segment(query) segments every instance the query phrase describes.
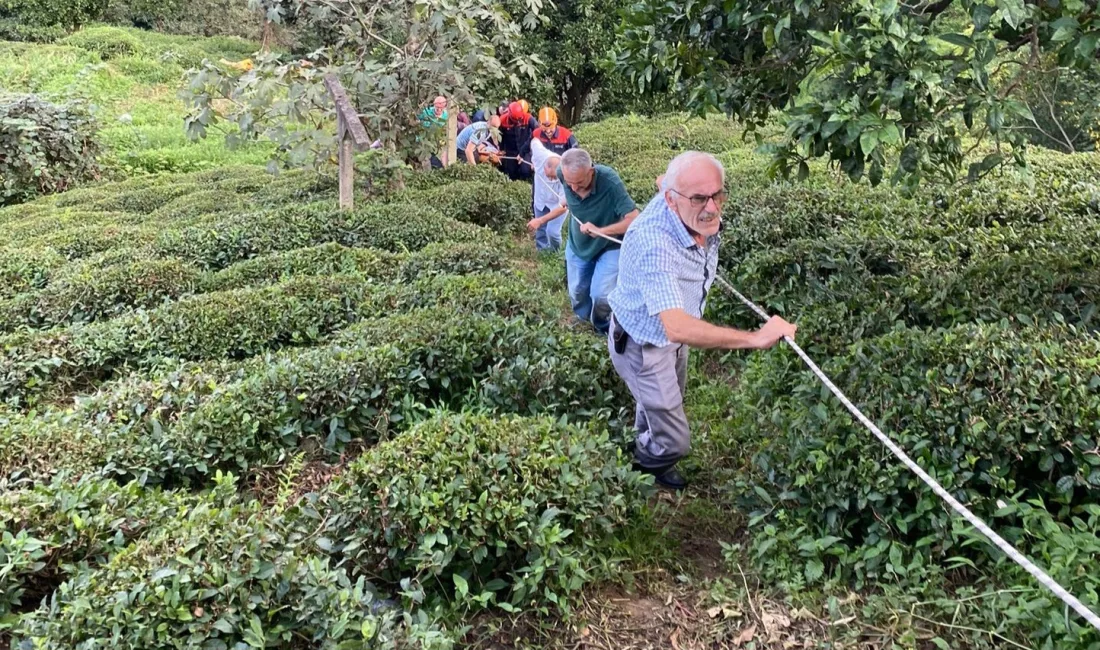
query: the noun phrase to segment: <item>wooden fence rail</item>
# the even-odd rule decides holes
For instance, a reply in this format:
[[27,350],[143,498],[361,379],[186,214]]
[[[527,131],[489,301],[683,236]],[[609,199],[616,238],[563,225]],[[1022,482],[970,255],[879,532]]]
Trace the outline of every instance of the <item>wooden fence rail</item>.
[[[342,84],[335,75],[329,74],[322,79],[336,106],[338,151],[339,204],[341,209],[352,209],[354,205],[354,152],[370,146],[371,142],[361,122],[358,112],[352,104]],[[457,113],[453,106],[448,113],[446,145],[439,155],[444,165],[455,164],[458,153],[456,149],[457,131]]]
[[324,77],[324,83],[335,103],[337,116],[337,138],[339,145],[338,163],[339,167],[339,204],[341,209],[352,209],[354,205],[354,150],[369,146],[371,142],[364,128],[341,83],[335,76],[330,74]]

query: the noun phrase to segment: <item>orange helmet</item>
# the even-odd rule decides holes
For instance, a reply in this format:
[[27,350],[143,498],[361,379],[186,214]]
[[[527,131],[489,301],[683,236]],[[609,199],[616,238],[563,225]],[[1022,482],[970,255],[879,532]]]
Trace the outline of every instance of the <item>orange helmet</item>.
[[558,116],[554,108],[548,107],[543,107],[538,114],[538,121],[541,127],[546,131],[552,131],[557,127],[558,121]]
[[528,102],[524,99],[517,100],[522,107],[524,115],[530,115],[530,106]]

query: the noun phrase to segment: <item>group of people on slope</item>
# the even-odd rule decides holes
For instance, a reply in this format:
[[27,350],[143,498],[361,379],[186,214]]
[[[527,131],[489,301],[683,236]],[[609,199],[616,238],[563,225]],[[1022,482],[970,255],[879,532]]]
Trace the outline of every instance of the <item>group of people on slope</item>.
[[723,207],[727,198],[724,166],[711,154],[689,151],[674,158],[657,182],[657,192],[640,212],[619,176],[612,168],[594,163],[586,150],[572,147],[556,161],[549,155],[535,171],[560,184],[562,201],[532,223],[560,218],[559,213],[571,215],[565,255],[569,294],[575,315],[607,335],[612,364],[636,400],[634,464],[642,471],[653,474],[658,485],[681,490],[687,484],[675,466],[690,450],[690,430],[684,409],[688,348],[767,349],[785,337],[795,337],[797,327],[776,316],[752,333],[715,325],[702,320],[706,299],[716,275]]
[[[528,224],[540,251],[561,248],[564,220],[569,219],[565,256],[568,291],[574,315],[607,336],[612,364],[636,401],[634,464],[665,488],[682,489],[687,484],[675,466],[690,450],[690,429],[683,406],[689,348],[767,349],[786,337],[794,338],[798,327],[776,316],[752,333],[712,324],[702,320],[706,299],[716,277],[724,205],[727,198],[724,167],[713,155],[692,150],[675,157],[657,181],[657,192],[640,212],[615,169],[595,163],[567,129],[558,125],[553,109],[543,108],[535,122],[518,100],[465,127],[459,137],[467,162],[474,163],[499,143],[503,171],[515,180],[527,178],[520,170],[527,165],[534,180],[534,217]],[[493,142],[493,129],[501,130],[501,143]],[[505,156],[516,165],[504,167]]]

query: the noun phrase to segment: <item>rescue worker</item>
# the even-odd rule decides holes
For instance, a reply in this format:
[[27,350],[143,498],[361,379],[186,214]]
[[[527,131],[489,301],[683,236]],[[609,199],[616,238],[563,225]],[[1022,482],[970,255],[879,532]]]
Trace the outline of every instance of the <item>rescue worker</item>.
[[501,134],[501,148],[506,159],[502,160],[501,169],[511,180],[526,180],[533,177],[533,170],[530,159],[530,143],[531,137],[538,124],[534,117],[524,111],[521,103],[517,101],[511,103],[508,108],[508,113],[502,121]]
[[589,154],[581,148],[574,148],[562,155],[558,171],[567,208],[576,220],[570,219],[568,240],[565,254],[568,290],[573,310],[578,319],[591,322],[598,332],[604,333],[608,331],[611,308],[607,297],[616,284],[619,265],[619,245],[600,235],[621,238],[639,212],[616,171],[604,165],[594,165]]
[[[440,149],[442,145],[442,140],[449,115],[447,111],[447,98],[438,95],[433,101],[432,105],[425,107],[418,117],[421,127],[436,139],[436,149]],[[435,153],[430,156],[430,164],[432,168],[440,168],[445,165]]]
[[539,111],[538,118],[539,127],[533,133],[532,138],[539,141],[550,151],[560,156],[570,149],[579,146],[576,138],[568,128],[559,125],[556,110],[550,107],[544,107]]

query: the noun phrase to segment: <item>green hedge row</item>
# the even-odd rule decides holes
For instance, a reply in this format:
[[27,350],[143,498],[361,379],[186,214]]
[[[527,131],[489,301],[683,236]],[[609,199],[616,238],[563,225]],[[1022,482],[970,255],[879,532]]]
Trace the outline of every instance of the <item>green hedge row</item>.
[[[1100,492],[1100,457],[1095,454],[1100,427],[1100,381],[1096,361],[1100,356],[1100,339],[1068,327],[1015,328],[1002,324],[977,327],[968,325],[929,333],[904,330],[854,344],[847,355],[824,360],[823,367],[840,388],[950,491],[984,518],[999,510],[997,500],[1038,498],[1048,503],[1055,517],[1069,521],[1077,506],[1095,502]],[[853,544],[865,544],[863,562],[855,565],[865,578],[885,577],[889,558],[873,551],[879,540],[901,541],[941,559],[959,551],[951,546],[951,513],[940,507],[940,499],[882,449],[881,444],[824,392],[818,380],[803,369],[792,353],[755,356],[741,376],[743,401],[735,410],[743,435],[728,443],[750,447],[759,473],[747,495],[770,506],[780,502],[785,512],[810,526],[817,537],[832,535]]]
[[235,481],[223,477],[213,493],[117,553],[98,568],[85,570],[60,587],[48,603],[21,618],[13,631],[15,639],[37,648],[111,647],[136,650],[154,647],[232,647],[301,646],[324,648],[356,647],[384,650],[410,649],[445,650],[453,647],[450,637],[425,619],[379,609],[372,585],[363,579],[354,580],[325,557],[291,519],[257,501],[245,501],[235,495]]
[[[1100,294],[1100,274],[1097,270],[1097,230],[1093,228],[1043,242],[1026,237],[982,242],[980,238],[947,238],[930,247],[923,242],[889,237],[863,238],[845,235],[796,240],[784,246],[754,253],[727,270],[726,277],[743,293],[769,311],[799,321],[805,336],[828,351],[838,351],[859,338],[876,336],[901,325],[924,329],[974,322],[993,322],[1003,319],[1042,321],[1058,318],[1090,327]],[[755,326],[758,320],[718,288],[712,294],[710,313],[714,319],[744,327]]]
[[50,282],[42,290],[25,292],[9,299],[0,299],[0,331],[11,331],[22,328],[47,328],[59,325],[92,322],[159,305],[184,295],[237,289],[286,280],[293,277],[355,274],[377,282],[407,281],[444,274],[460,274],[502,270],[505,264],[498,241],[458,244],[432,244],[411,254],[401,255],[379,250],[350,248],[334,243],[266,255],[241,262],[215,273],[203,273],[174,259],[154,259],[126,262],[138,253],[107,253],[56,269]]
[[296,206],[255,214],[228,217],[162,234],[154,247],[158,255],[179,258],[207,269],[216,270],[255,256],[332,242],[352,247],[369,247],[395,252],[420,249],[431,243],[489,241],[494,236],[490,230],[446,218],[433,207],[403,204],[375,205],[369,204],[352,212],[343,212],[327,202],[300,207]]
[[598,431],[564,425],[551,419],[494,418],[469,415],[443,415],[421,424],[392,441],[378,445],[358,459],[327,488],[314,508],[324,516],[326,542],[353,572],[379,577],[394,585],[408,578],[431,598],[454,598],[462,609],[503,604],[504,608],[546,609],[551,602],[564,609],[607,557],[607,538],[627,525],[645,501],[646,489],[640,474],[631,471],[620,446]]
[[99,563],[148,531],[157,529],[194,501],[179,494],[165,493],[133,483],[122,487],[113,481],[101,479],[72,480],[63,476],[50,482],[27,488],[6,486],[0,494],[0,577],[0,633],[15,626],[15,612],[30,610],[65,580],[80,571],[82,567]]
[[425,404],[457,406],[468,403],[519,413],[551,413],[584,419],[601,410],[615,413],[628,403],[600,344],[590,337],[557,333],[553,324],[532,325],[527,316],[472,315],[456,322],[454,305],[360,323],[326,346],[282,353],[224,374],[199,367],[154,381],[121,385],[116,394],[96,397],[79,405],[75,412],[9,417],[0,430],[0,476],[15,475],[38,480],[60,471],[98,472],[156,482],[199,481],[215,468],[246,469],[275,460],[307,439],[316,439],[324,449],[338,450],[353,439],[378,440],[420,414]]
[[431,206],[450,218],[487,227],[502,233],[524,233],[526,223],[530,218],[533,198],[531,184],[519,182],[470,182],[438,186],[430,189],[410,190],[393,194],[388,200],[411,205]]
[[175,260],[144,260],[100,269],[92,263],[56,278],[41,291],[23,294],[12,300],[0,303],[0,331],[9,331],[22,326],[45,328],[65,324],[100,320],[143,308],[152,308],[168,300],[194,291],[199,284],[200,274],[195,268]]
[[201,359],[244,358],[268,349],[294,345],[305,345],[322,339],[326,334],[370,312],[371,282],[355,276],[302,277],[269,287],[222,292],[194,296],[148,311],[140,311],[112,320],[42,332],[17,333],[0,338],[0,397],[12,404],[32,404],[41,399],[52,399],[83,389],[109,377],[121,367],[149,365],[162,358]]

